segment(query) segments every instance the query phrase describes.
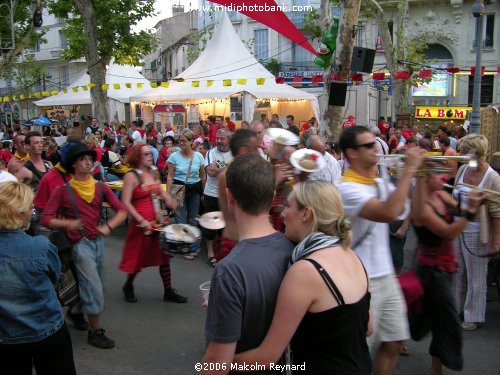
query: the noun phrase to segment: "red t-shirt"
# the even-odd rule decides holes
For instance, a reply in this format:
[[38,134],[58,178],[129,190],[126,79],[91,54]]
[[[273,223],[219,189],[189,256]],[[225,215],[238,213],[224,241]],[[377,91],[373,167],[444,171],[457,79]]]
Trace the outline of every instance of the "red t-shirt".
[[53,168],[47,173],[42,177],[38,186],[34,200],[34,206],[39,209],[44,210],[45,207],[51,196],[56,188],[63,185],[72,178],[70,175],[64,174],[57,169],[58,168]]
[[402,136],[406,139],[405,140],[412,136],[412,132],[413,131],[409,130],[405,132],[402,132]]
[[2,149],[0,152],[0,159],[4,159],[6,162],[7,165],[13,156],[9,149]]
[[209,132],[208,139],[211,144],[212,148],[216,146],[216,136],[218,128],[216,124],[210,124],[209,128]]
[[162,148],[159,153],[157,166],[160,171],[163,171],[166,165],[166,164],[168,157],[168,150],[169,148],[165,146],[165,147]]
[[[96,181],[94,199],[90,204],[85,202],[73,189],[76,206],[81,220],[82,220],[86,238],[95,239],[99,235],[97,231],[101,215],[101,199],[99,189]],[[75,219],[74,211],[71,202],[69,194],[65,186],[59,186],[54,191],[46,205],[41,217],[40,222],[42,226],[48,227],[48,222],[59,215],[69,219]],[[107,202],[116,212],[121,211],[126,211],[125,207],[116,197],[107,185],[103,182],[102,186],[103,190],[103,201]],[[83,238],[78,230],[73,231],[66,231],[67,236],[73,244],[78,242]]]
[[227,122],[227,126],[230,131],[234,133],[236,129],[235,123],[231,121],[228,124]]
[[387,136],[389,133],[391,127],[389,123],[386,121],[379,121],[378,123],[378,127],[381,133]]
[[349,127],[355,126],[356,124],[354,122],[350,121],[345,121],[343,124],[343,129],[345,129]]

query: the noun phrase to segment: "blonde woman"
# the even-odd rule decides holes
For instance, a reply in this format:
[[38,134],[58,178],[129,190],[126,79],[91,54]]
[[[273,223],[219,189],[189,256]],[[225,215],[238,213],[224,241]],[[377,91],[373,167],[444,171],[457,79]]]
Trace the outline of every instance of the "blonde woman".
[[[474,330],[479,325],[485,322],[487,283],[486,279],[488,264],[488,255],[498,253],[500,246],[500,204],[488,202],[480,208],[479,213],[454,242],[458,269],[453,288],[458,310],[463,313],[462,329],[467,330]],[[454,198],[464,206],[467,206],[467,195],[472,189],[461,184],[467,184],[500,192],[500,177],[485,160],[488,152],[488,140],[483,134],[471,134],[459,139],[460,151],[463,156],[473,152],[477,157],[478,161],[477,169],[465,164],[458,169],[455,180]]]
[[61,264],[55,247],[43,236],[29,236],[22,230],[29,226],[33,205],[33,192],[28,186],[17,182],[5,182],[0,185],[0,255],[0,331],[1,335],[0,358],[2,373],[9,374],[31,374],[33,364],[37,374],[76,374],[74,365],[71,338],[53,284],[58,282],[61,270]]
[[180,150],[170,155],[167,161],[168,163],[167,191],[170,191],[172,184],[178,184],[185,185],[185,196],[184,205],[175,211],[176,223],[196,225],[195,219],[198,214],[202,191],[203,193],[206,180],[206,176],[204,168],[204,159],[201,153],[194,151],[192,147],[194,139],[194,135],[189,129],[185,129],[180,132],[178,143]]
[[344,213],[340,195],[333,185],[324,181],[307,181],[295,185],[287,200],[286,208],[283,214],[286,227],[286,235],[292,242],[299,242],[292,255],[291,265],[280,287],[274,318],[266,337],[258,348],[238,354],[235,358],[237,363],[258,363],[269,368],[269,364],[277,362],[291,339],[294,364],[299,365],[306,363],[306,370],[299,373],[319,375],[340,373],[345,374],[371,374],[371,362],[366,337],[372,330],[369,316],[370,294],[368,290],[368,277],[360,260],[350,248],[351,240],[351,226]]

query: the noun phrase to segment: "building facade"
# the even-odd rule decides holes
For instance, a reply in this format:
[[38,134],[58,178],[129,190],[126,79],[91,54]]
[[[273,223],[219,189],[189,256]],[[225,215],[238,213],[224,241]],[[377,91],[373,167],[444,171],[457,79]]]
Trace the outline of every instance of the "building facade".
[[[10,96],[21,93],[25,93],[45,91],[61,90],[67,86],[85,72],[86,68],[85,60],[81,59],[73,61],[67,61],[61,57],[63,51],[67,46],[67,40],[62,30],[65,25],[65,21],[52,15],[45,9],[43,15],[43,27],[46,31],[44,36],[46,42],[24,52],[24,56],[31,57],[38,63],[43,65],[45,73],[30,87],[18,88],[13,80],[4,80],[0,79],[0,96]],[[35,116],[36,112],[35,107],[30,99],[19,100],[19,95],[16,95],[16,100],[0,104],[0,122],[4,121],[11,124],[13,120],[29,119]],[[57,109],[53,109],[46,108],[49,112]]]

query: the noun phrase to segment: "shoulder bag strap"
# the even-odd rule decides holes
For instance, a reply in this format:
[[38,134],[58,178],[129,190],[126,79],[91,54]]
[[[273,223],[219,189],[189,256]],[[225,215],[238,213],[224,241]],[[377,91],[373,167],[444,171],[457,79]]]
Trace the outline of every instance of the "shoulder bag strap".
[[[69,183],[66,183],[65,185],[69,195],[70,200],[73,210],[75,218],[75,219],[79,219],[80,217],[76,202],[76,199],[73,190],[70,186]],[[79,228],[79,231],[82,237],[85,237],[85,231],[83,227],[83,226]]]
[[305,260],[311,263],[317,270],[325,282],[327,286],[336,300],[339,305],[345,305],[345,303],[342,295],[336,285],[333,281],[330,276],[319,263],[312,259],[309,258],[305,259]]
[[185,185],[187,185],[187,180],[188,182],[189,177],[193,162],[195,155],[194,153],[193,156],[190,160],[190,162],[187,173],[186,178],[184,184]]

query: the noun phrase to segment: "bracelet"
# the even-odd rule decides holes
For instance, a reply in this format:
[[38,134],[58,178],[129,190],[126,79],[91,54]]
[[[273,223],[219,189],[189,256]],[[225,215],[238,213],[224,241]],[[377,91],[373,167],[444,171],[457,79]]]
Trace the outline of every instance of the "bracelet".
[[474,220],[476,216],[476,214],[469,211],[466,211],[464,214],[464,218],[465,216],[466,220],[470,221],[474,221]]
[[108,228],[110,231],[110,233],[113,229],[109,224],[109,222],[107,222],[105,223]]

